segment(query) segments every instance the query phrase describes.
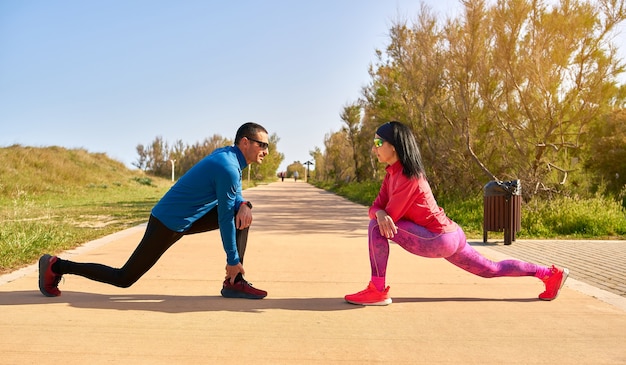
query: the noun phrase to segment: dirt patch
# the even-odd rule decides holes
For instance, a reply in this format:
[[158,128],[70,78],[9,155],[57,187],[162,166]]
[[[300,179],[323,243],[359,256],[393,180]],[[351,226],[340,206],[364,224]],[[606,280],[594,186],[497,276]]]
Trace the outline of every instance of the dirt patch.
[[80,215],[78,220],[71,223],[75,226],[82,228],[103,228],[111,224],[118,223],[119,221],[114,219],[114,217],[106,215]]

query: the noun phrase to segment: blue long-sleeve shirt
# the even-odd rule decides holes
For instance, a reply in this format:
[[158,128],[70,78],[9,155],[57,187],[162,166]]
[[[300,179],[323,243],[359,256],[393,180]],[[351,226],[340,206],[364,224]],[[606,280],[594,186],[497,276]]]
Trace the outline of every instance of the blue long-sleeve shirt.
[[152,209],[152,215],[170,229],[177,232],[183,232],[189,229],[193,223],[217,206],[219,228],[222,241],[229,265],[237,265],[240,261],[236,244],[236,229],[234,219],[236,212],[244,201],[242,194],[241,177],[242,171],[247,165],[244,155],[237,146],[228,146],[216,150],[195,165],[179,179]]

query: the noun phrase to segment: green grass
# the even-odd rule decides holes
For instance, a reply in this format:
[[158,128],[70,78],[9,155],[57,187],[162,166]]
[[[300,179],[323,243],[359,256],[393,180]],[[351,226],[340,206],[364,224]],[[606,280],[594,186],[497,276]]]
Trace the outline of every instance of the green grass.
[[[136,225],[147,222],[152,207],[172,185],[171,180],[148,176],[140,171],[127,169],[122,163],[111,159],[101,153],[90,153],[83,149],[67,149],[59,147],[33,148],[16,145],[0,149],[0,238],[0,275],[33,263],[44,253],[55,254],[81,245],[87,242]],[[245,179],[243,183],[243,189],[262,183]]]
[[93,154],[81,149],[69,150],[57,147],[37,148],[13,146],[0,149],[0,158],[3,162],[0,172],[0,273],[4,273],[32,263],[43,253],[58,253],[97,238],[146,222],[152,207],[171,185],[170,181],[146,176],[141,172],[128,170],[119,162],[110,159],[103,154]]
[[626,212],[622,206],[613,199],[598,196],[590,199],[581,199],[565,197],[561,197],[549,202],[543,201],[533,201],[526,205],[524,212],[526,216],[522,215],[522,225],[527,235],[534,236],[548,235],[567,238],[599,238],[610,239],[615,238],[626,239]]
[[[561,197],[550,200],[535,199],[528,203],[522,202],[521,223],[522,230],[516,234],[516,238],[523,239],[626,239],[626,211],[619,202],[607,197],[599,195],[592,198],[584,199]],[[476,239],[482,239],[483,213],[483,198],[481,194],[477,194],[461,198],[445,196],[437,198],[439,205],[445,210],[447,215],[461,226],[469,238]],[[380,184],[369,182],[364,183],[336,184],[315,182],[318,187],[334,192],[352,201],[369,206],[377,195]]]

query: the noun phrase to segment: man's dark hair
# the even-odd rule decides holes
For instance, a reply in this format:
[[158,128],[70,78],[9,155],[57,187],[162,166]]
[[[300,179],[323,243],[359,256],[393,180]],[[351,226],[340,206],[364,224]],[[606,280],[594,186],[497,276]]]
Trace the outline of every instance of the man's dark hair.
[[252,122],[248,122],[239,127],[237,131],[234,144],[237,145],[243,137],[256,138],[256,135],[260,132],[268,133],[264,127],[259,124]]

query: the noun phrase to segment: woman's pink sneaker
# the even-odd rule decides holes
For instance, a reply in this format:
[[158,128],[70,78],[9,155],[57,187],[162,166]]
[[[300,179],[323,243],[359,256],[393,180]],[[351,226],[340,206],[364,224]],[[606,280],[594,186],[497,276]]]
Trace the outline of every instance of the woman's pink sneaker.
[[539,295],[539,299],[550,301],[554,299],[558,296],[560,290],[564,284],[569,274],[569,270],[566,268],[558,268],[553,265],[550,270],[550,274],[541,280],[545,283],[546,290]]
[[379,291],[371,281],[365,290],[364,290],[354,294],[345,295],[345,299],[348,303],[360,305],[375,305],[382,306],[391,304],[392,300],[388,294],[390,287],[386,287],[383,291]]

